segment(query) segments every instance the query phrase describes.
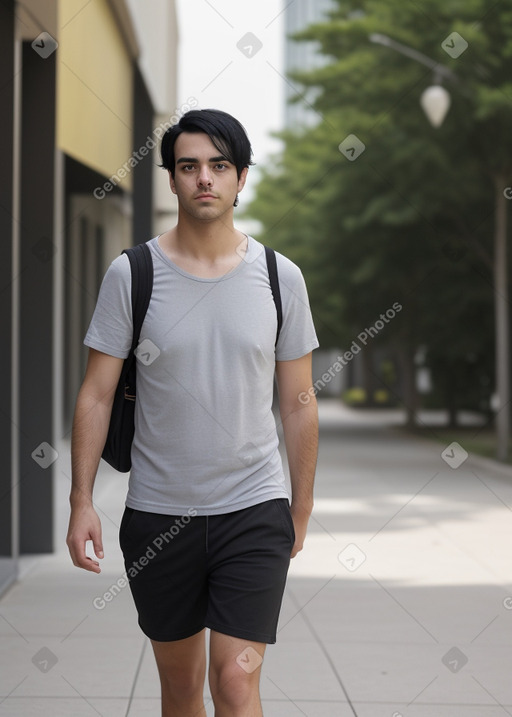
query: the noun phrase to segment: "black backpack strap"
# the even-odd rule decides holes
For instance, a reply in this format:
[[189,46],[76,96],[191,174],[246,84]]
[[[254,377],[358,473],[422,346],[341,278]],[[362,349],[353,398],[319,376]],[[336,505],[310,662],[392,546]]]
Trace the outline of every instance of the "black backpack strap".
[[282,325],[282,306],[276,258],[275,251],[269,247],[265,245],[265,252],[270,284],[277,314],[277,331],[275,345],[277,345]]
[[151,297],[153,285],[153,265],[151,251],[145,242],[124,250],[130,261],[132,278],[131,285],[132,316],[133,318],[133,331],[131,353],[134,352],[139,342],[141,330]]

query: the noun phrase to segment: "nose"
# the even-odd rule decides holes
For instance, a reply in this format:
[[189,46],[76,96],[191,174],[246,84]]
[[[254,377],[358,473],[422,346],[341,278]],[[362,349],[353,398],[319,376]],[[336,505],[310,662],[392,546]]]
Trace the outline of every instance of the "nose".
[[200,169],[198,176],[198,186],[212,186],[213,182],[209,166],[204,164]]

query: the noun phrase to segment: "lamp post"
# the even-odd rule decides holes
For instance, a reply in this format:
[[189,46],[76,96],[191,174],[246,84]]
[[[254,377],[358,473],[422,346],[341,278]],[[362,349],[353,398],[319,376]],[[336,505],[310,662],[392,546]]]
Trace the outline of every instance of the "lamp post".
[[442,80],[446,80],[454,84],[458,84],[458,78],[451,70],[418,51],[400,43],[385,35],[373,32],[369,37],[371,42],[386,46],[431,69],[434,74],[433,84],[424,91],[420,99],[420,103],[433,127],[440,127],[450,106],[451,101],[449,93],[441,84]]
[[[507,177],[496,171],[492,172],[495,186],[494,259],[493,265],[494,285],[495,331],[495,365],[496,377],[495,381],[497,398],[496,413],[497,447],[496,456],[501,461],[507,461],[510,429],[509,318],[507,270],[507,198],[504,193]],[[434,83],[425,89],[420,98],[420,103],[432,126],[436,128],[441,126],[451,104],[450,95],[441,83],[443,79],[456,86],[459,82],[458,77],[448,68],[416,50],[400,43],[383,34],[375,33],[369,36],[370,41],[390,48],[431,69],[434,74]]]

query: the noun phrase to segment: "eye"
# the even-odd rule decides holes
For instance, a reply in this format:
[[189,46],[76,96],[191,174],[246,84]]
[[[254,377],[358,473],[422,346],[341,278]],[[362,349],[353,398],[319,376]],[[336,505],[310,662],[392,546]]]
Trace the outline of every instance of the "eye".
[[226,164],[221,163],[217,163],[215,166],[215,169],[219,171],[222,171],[228,168]]
[[182,167],[183,171],[188,172],[192,171],[194,169],[194,165],[192,164],[185,164],[187,165],[182,165]]

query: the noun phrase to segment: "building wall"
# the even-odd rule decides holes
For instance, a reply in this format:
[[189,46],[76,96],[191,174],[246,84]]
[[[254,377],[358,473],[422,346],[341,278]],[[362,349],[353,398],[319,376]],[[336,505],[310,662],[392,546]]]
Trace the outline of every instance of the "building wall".
[[[145,4],[119,0],[7,0],[1,3],[0,136],[3,147],[0,175],[1,205],[10,209],[1,215],[3,241],[0,246],[1,327],[5,345],[0,358],[6,399],[0,440],[4,468],[0,476],[0,593],[16,578],[18,553],[50,552],[54,545],[54,472],[70,468],[61,464],[58,450],[69,437],[74,402],[85,370],[87,351],[82,343],[105,271],[112,260],[135,241],[147,240],[155,219],[154,154],[149,150],[134,156],[161,121],[175,113],[177,27],[174,0],[155,0],[150,14]],[[154,44],[156,35],[168,41]]]
[[[285,67],[287,74],[294,70],[307,71],[322,65],[326,61],[318,52],[318,45],[313,42],[297,42],[292,39],[293,35],[305,29],[310,25],[326,20],[328,10],[333,8],[333,0],[297,0],[287,4],[285,10],[285,31],[286,35],[285,50]],[[287,128],[307,127],[318,123],[320,117],[310,106],[314,98],[314,91],[308,90],[305,95],[305,101],[301,100],[296,103],[290,103],[291,98],[302,92],[300,85],[292,81],[292,86],[287,85],[286,91],[285,123]]]
[[[15,74],[14,0],[0,4],[0,128],[0,152],[2,159],[0,166],[0,201],[5,210],[0,212],[0,290],[2,306],[0,314],[0,331],[3,338],[3,349],[0,353],[0,393],[3,398],[3,409],[0,413],[0,450],[3,457],[0,475],[0,592],[11,584],[17,574],[17,523],[14,516],[17,511],[16,460],[13,449],[17,435],[15,410],[16,390],[12,383],[17,357],[12,342],[5,339],[13,336],[16,328],[13,318],[15,303],[15,287],[12,280],[14,267],[13,263],[16,222],[12,219],[15,212],[13,186],[14,162],[13,142],[15,126],[15,86],[12,79]],[[7,239],[12,236],[13,242]]]
[[177,68],[177,49],[179,39],[175,4],[166,0],[151,0],[151,12],[148,12],[148,5],[140,0],[127,0],[127,5],[131,14],[140,50],[139,68],[156,114],[172,114],[175,106],[177,91],[177,72],[169,72],[169,68]]
[[[156,113],[153,119],[152,136],[156,143],[151,155],[152,167],[153,207],[154,209],[152,227],[149,233],[153,236],[164,232],[175,224],[177,216],[177,202],[169,187],[168,174],[158,166],[160,162],[160,136],[156,130],[170,121],[174,123],[181,109],[176,106],[177,88],[177,73],[169,73],[168,67],[177,67],[179,34],[175,6],[165,0],[152,0],[152,9],[162,18],[156,27],[144,4],[137,0],[128,0],[128,5],[132,14],[141,50],[140,72]],[[139,242],[143,240],[144,232],[139,229],[137,236]]]
[[132,187],[132,173],[123,171],[123,166],[130,157],[132,150],[132,114],[133,94],[132,61],[110,6],[106,0],[93,0],[84,6],[83,0],[59,0],[58,7],[59,42],[57,72],[57,146],[64,153],[107,177],[119,173],[119,186],[129,192]]
[[50,552],[53,548],[53,467],[48,462],[52,456],[54,415],[54,333],[56,329],[54,311],[54,267],[57,260],[54,241],[55,225],[54,191],[55,187],[55,53],[43,60],[34,51],[29,42],[23,42],[22,55],[22,99],[20,169],[20,214],[22,221],[19,233],[19,261],[21,269],[19,277],[19,411],[19,540],[21,553]]

